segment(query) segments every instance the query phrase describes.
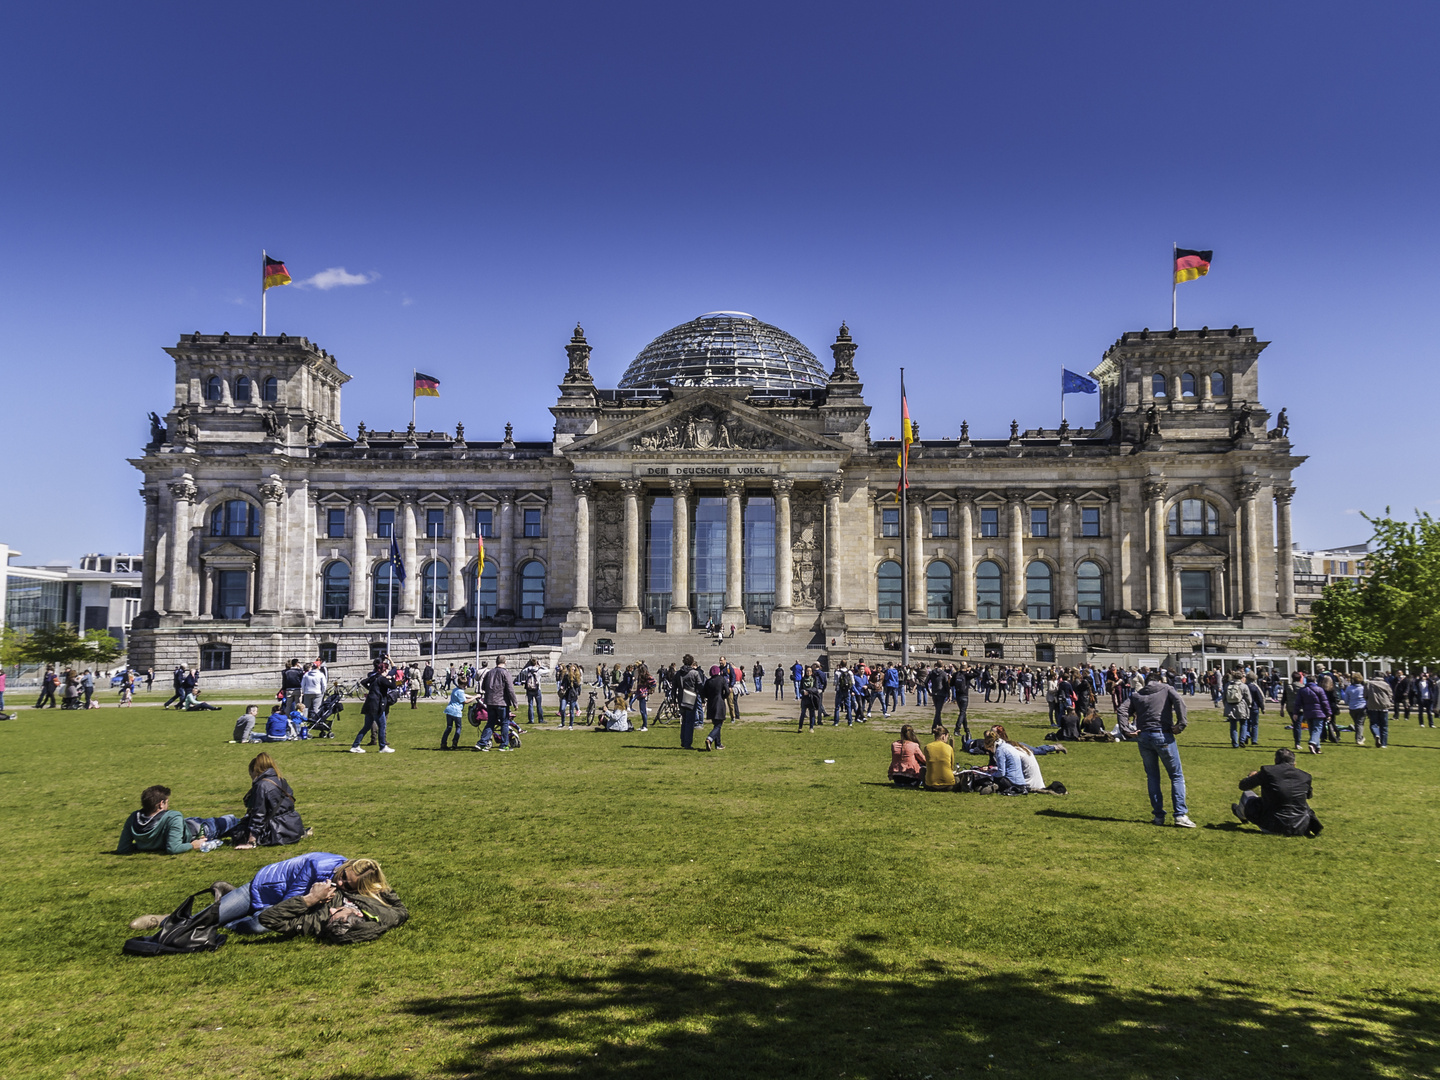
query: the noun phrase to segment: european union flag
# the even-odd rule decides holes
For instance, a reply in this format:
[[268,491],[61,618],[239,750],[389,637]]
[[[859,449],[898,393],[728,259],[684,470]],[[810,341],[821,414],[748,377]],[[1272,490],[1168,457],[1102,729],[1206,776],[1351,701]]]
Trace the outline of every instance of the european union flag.
[[1093,394],[1098,392],[1098,383],[1087,377],[1062,368],[1062,394],[1078,393]]
[[406,572],[397,541],[392,534],[391,540],[389,560],[394,572],[402,584],[406,581]]

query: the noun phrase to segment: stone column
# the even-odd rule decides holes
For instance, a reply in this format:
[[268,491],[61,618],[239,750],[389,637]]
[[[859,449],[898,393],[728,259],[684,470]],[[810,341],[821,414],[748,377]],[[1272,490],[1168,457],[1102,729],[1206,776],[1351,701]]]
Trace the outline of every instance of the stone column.
[[689,499],[691,492],[691,481],[682,479],[671,479],[670,484],[672,500],[672,598],[666,621],[667,633],[688,633],[692,628],[692,615],[688,605],[689,579]]
[[1242,481],[1236,488],[1241,504],[1242,536],[1241,552],[1242,616],[1260,615],[1259,592],[1259,571],[1257,500],[1260,484],[1255,481]]
[[1109,611],[1125,611],[1138,609],[1133,592],[1130,540],[1125,528],[1122,504],[1122,489],[1117,486],[1109,489],[1110,547],[1112,573],[1108,576],[1113,579],[1112,598],[1109,604]]
[[159,569],[157,562],[159,545],[159,495],[157,491],[141,488],[140,492],[145,505],[144,542],[143,554],[144,560],[142,582],[141,613],[152,614],[156,611],[156,585]]
[[1026,585],[1023,541],[1024,537],[1023,492],[1013,489],[1007,493],[1009,514],[1008,529],[1008,551],[1010,567],[1009,579],[1010,587],[1010,601],[1007,616],[1011,618],[1022,618],[1026,616],[1025,600]]
[[352,617],[363,618],[367,616],[370,596],[370,571],[368,549],[369,525],[366,514],[366,505],[363,493],[353,495],[352,512],[351,591],[348,614]]
[[262,500],[262,551],[260,563],[256,614],[271,616],[278,614],[280,569],[283,555],[281,548],[280,513],[285,495],[285,485],[277,475],[273,475],[259,485],[258,490]]
[[1181,571],[1178,565],[1170,565],[1170,583],[1169,581],[1171,610],[1172,617],[1179,619],[1184,617],[1182,602],[1183,601],[1180,575]]
[[743,602],[744,571],[743,562],[743,500],[745,489],[744,480],[731,479],[724,481],[723,486],[727,498],[726,571],[725,603],[722,613],[722,622],[727,628],[732,625],[742,629],[746,626]]
[[924,617],[927,611],[926,600],[926,582],[924,560],[924,536],[922,532],[923,506],[917,497],[911,492],[911,499],[906,502],[909,520],[907,526],[907,559],[910,576],[908,587],[909,612],[912,617]]
[[617,614],[616,628],[618,633],[638,633],[643,627],[643,616],[639,606],[640,584],[641,522],[641,503],[644,493],[643,481],[630,479],[621,481],[623,516],[622,601],[622,608]]
[[448,611],[452,616],[463,611],[465,604],[466,521],[467,507],[461,499],[457,498],[452,501],[451,509],[452,525],[451,530],[449,592]]
[[840,518],[841,497],[844,484],[843,478],[837,477],[823,480],[823,489],[826,501],[825,522],[824,583],[825,595],[822,599],[825,612],[838,613],[842,610],[841,597],[841,551],[843,540]]
[[958,504],[959,551],[959,574],[957,602],[957,616],[961,625],[976,625],[975,592],[974,527],[974,495],[962,490],[957,494]]
[[1166,550],[1166,523],[1165,500],[1168,488],[1163,480],[1151,480],[1144,483],[1143,495],[1149,509],[1150,523],[1148,545],[1149,549],[1150,583],[1149,613],[1152,624],[1157,624],[1157,619],[1166,624],[1170,619],[1169,590]]
[[186,473],[180,479],[169,484],[172,501],[172,526],[169,544],[166,584],[165,610],[168,615],[183,616],[192,614],[188,559],[192,529],[190,521],[191,506],[197,494],[197,489],[190,474]]
[[790,632],[794,626],[793,601],[793,559],[790,497],[794,482],[790,479],[777,477],[772,482],[775,510],[775,606],[771,614],[771,630],[777,632]]
[[402,556],[406,571],[406,580],[401,588],[398,615],[411,617],[412,622],[418,610],[420,571],[418,564],[418,548],[416,503],[413,494],[403,495],[402,516]]
[[1278,589],[1278,613],[1283,616],[1293,616],[1295,612],[1294,581],[1294,561],[1292,548],[1291,503],[1296,489],[1291,486],[1281,486],[1274,489],[1276,508],[1276,550]]
[[1065,490],[1059,493],[1059,542],[1058,617],[1062,624],[1078,626],[1077,605],[1077,585],[1075,563],[1075,512],[1076,506],[1074,492]]
[[572,479],[571,484],[575,497],[575,590],[574,605],[569,613],[567,621],[588,630],[594,625],[590,607],[591,535],[590,520],[590,497],[593,483],[586,479]]
[[514,580],[515,566],[515,520],[514,510],[515,494],[512,489],[496,493],[500,504],[498,525],[499,539],[499,555],[496,571],[497,601],[496,621],[512,621],[515,617],[515,584]]

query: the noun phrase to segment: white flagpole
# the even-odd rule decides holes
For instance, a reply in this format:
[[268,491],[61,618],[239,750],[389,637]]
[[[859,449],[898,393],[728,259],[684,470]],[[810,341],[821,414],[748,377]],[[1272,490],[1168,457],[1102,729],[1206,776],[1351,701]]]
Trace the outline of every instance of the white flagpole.
[[1178,329],[1178,323],[1176,301],[1177,284],[1175,280],[1175,270],[1178,251],[1178,243],[1172,241],[1172,258],[1171,262],[1172,292],[1172,329]]
[[438,580],[438,562],[436,545],[432,545],[431,598],[432,618],[431,663],[432,669],[435,663],[438,605],[438,597],[436,591]]
[[418,369],[412,369],[412,427],[416,421],[416,404],[417,400],[415,394],[415,379],[418,374]]
[[265,287],[264,279],[265,261],[267,257],[266,251],[262,247],[262,324],[261,335],[263,338],[266,334],[266,310],[267,290]]
[[1065,370],[1062,364],[1062,381],[1061,400],[1062,426],[1065,421]]

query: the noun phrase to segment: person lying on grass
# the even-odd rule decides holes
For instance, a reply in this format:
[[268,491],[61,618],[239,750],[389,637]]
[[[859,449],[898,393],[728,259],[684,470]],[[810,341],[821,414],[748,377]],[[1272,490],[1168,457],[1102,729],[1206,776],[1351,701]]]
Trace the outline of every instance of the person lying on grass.
[[171,789],[162,785],[154,785],[141,792],[141,809],[131,814],[124,825],[116,853],[122,855],[128,855],[138,851],[154,853],[179,854],[192,850],[199,851],[208,850],[207,841],[215,841],[239,820],[232,815],[218,818],[185,818],[180,812],[169,808]]
[[[249,885],[237,888],[219,880],[212,885],[220,925],[228,931],[250,935],[272,932],[312,936],[334,944],[370,942],[408,920],[408,911],[388,884],[378,863],[368,858],[349,860],[332,853],[310,853],[262,868]],[[132,930],[153,930],[163,922],[165,915],[153,914],[138,917],[129,924]]]
[[927,763],[925,751],[921,748],[912,725],[907,724],[902,727],[899,740],[891,744],[892,758],[888,773],[889,778],[895,786],[918,787],[923,782]]
[[[1263,832],[1288,836],[1318,836],[1324,827],[1309,806],[1308,799],[1312,794],[1312,775],[1296,767],[1294,750],[1281,747],[1275,753],[1275,763],[1250,773],[1239,782],[1240,789],[1246,792],[1238,803],[1232,805],[1232,812],[1244,824],[1256,824]],[[1255,787],[1260,787],[1261,795],[1252,794]]]

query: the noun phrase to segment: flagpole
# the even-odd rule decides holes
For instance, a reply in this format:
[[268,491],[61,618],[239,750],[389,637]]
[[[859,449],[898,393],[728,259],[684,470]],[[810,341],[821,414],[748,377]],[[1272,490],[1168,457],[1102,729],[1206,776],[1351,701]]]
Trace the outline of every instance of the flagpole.
[[431,595],[432,619],[431,662],[432,669],[435,663],[438,605],[437,587],[438,579],[438,562],[436,545],[432,545],[431,553],[432,557],[432,572]]
[[267,290],[264,283],[265,271],[265,261],[267,257],[266,251],[262,247],[262,324],[261,335],[263,338],[266,334],[266,312]]
[[415,423],[417,417],[416,410],[415,379],[418,374],[418,369],[412,369],[412,428]]
[[1176,303],[1177,283],[1175,279],[1175,274],[1176,262],[1178,255],[1178,242],[1172,242],[1172,255],[1171,266],[1172,288],[1172,329],[1178,329],[1178,323]]
[[905,408],[904,367],[900,367],[900,376],[902,404],[900,507],[900,523],[902,586],[901,625],[901,671],[909,664],[909,621],[908,614],[910,583],[910,574],[908,554],[908,447],[904,416]]
[[[479,556],[477,547],[477,558],[474,595],[475,615],[475,676],[478,681],[478,676],[480,660],[479,607],[479,596],[480,592],[483,560]],[[478,538],[478,526],[477,535],[479,547],[483,547],[483,538]]]
[[1061,409],[1061,418],[1062,426],[1065,422],[1065,369],[1062,364],[1062,372]]

